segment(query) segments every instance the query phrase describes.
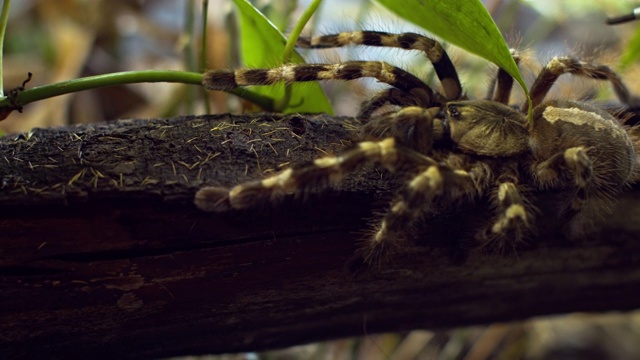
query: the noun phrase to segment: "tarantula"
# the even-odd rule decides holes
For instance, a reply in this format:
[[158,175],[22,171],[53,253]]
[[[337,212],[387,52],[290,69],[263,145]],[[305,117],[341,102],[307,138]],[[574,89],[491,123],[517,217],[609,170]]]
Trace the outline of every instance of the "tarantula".
[[[557,216],[566,217],[569,237],[582,234],[593,218],[607,211],[613,196],[634,181],[638,171],[633,140],[619,120],[602,108],[578,101],[542,101],[560,74],[571,74],[609,81],[621,102],[627,106],[635,101],[617,74],[607,67],[584,62],[568,57],[555,57],[544,67],[530,89],[534,107],[532,121],[527,122],[528,103],[518,109],[508,105],[514,79],[500,68],[485,100],[468,100],[463,93],[456,71],[448,55],[437,41],[415,33],[393,34],[370,31],[357,31],[324,36],[301,41],[300,46],[310,48],[341,47],[349,44],[392,47],[423,51],[433,65],[442,87],[442,93],[436,92],[415,76],[401,69],[380,61],[348,61],[338,64],[290,64],[270,69],[213,70],[204,74],[203,85],[210,90],[228,91],[243,86],[323,80],[350,80],[370,76],[391,86],[363,103],[359,116],[364,120],[362,141],[338,156],[321,158],[302,166],[287,169],[271,177],[238,185],[229,190],[217,187],[204,187],[197,192],[195,202],[201,209],[211,211],[246,208],[269,201],[282,194],[295,193],[340,182],[345,175],[367,164],[378,162],[390,170],[408,172],[410,179],[398,193],[364,249],[365,260],[372,261],[411,238],[407,232],[422,214],[436,203],[455,204],[487,197],[496,209],[490,225],[477,230],[475,237],[480,246],[501,250],[514,248],[535,229],[536,208],[526,197],[531,190],[559,190],[569,195]],[[393,104],[398,111],[379,111]]]

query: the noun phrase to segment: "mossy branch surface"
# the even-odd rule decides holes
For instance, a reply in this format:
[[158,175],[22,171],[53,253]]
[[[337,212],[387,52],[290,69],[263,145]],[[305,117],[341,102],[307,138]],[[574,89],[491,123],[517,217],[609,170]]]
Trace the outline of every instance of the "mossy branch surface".
[[554,194],[538,193],[535,198],[541,210],[539,235],[517,254],[499,256],[463,251],[468,230],[493,216],[490,207],[482,202],[426,219],[416,244],[389,261],[354,273],[350,262],[371,221],[385,208],[401,181],[380,169],[369,168],[350,176],[340,189],[313,193],[259,209],[218,214],[200,212],[193,204],[194,193],[204,184],[228,187],[328,153],[337,153],[351,144],[354,119],[325,116],[277,115],[243,116],[219,115],[168,119],[134,120],[50,129],[35,129],[28,133],[10,135],[0,139],[0,347],[7,358],[28,358],[51,354],[66,358],[164,358],[179,355],[252,351],[341,337],[424,328],[432,329],[520,319],[538,315],[582,311],[626,310],[640,307],[640,192],[637,188],[620,195],[611,215],[587,238],[569,243],[552,225],[552,214],[543,210]]

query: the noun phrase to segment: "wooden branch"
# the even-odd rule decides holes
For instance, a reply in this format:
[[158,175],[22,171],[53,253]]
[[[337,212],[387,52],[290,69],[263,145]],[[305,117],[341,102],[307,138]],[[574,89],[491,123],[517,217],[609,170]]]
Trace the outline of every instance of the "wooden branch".
[[[307,161],[326,152],[335,153],[348,144],[350,119],[337,119],[324,116],[234,116],[224,115],[144,121],[140,120],[43,130],[0,139],[0,348],[7,358],[26,357],[158,358],[179,355],[257,350],[367,333],[445,327],[519,319],[537,315],[577,311],[625,310],[640,307],[640,190],[634,189],[622,195],[610,215],[588,239],[570,244],[554,228],[552,214],[542,215],[540,239],[531,239],[532,246],[516,255],[494,256],[472,252],[461,256],[459,239],[488,214],[483,204],[428,220],[420,245],[377,268],[365,269],[356,276],[345,270],[369,221],[379,209],[383,209],[396,182],[385,172],[365,171],[348,178],[341,190],[308,195],[304,201],[289,199],[275,207],[214,215],[198,211],[192,203],[195,191],[204,184],[226,186],[257,177],[292,161]],[[544,202],[553,195],[541,194]]]

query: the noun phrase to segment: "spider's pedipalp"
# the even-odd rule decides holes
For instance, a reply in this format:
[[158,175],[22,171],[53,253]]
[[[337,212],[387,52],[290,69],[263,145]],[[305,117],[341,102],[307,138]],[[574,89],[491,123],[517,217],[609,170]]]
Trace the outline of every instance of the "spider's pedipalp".
[[[550,89],[559,77],[564,74],[572,74],[599,80],[608,80],[611,84],[617,96],[622,103],[626,105],[631,105],[638,101],[633,97],[628,89],[624,84],[618,74],[605,65],[595,65],[587,62],[579,61],[570,57],[555,57],[545,66],[536,79],[530,90],[530,94],[534,108],[542,103]],[[525,114],[528,110],[528,103],[525,102],[521,109]]]
[[431,62],[442,85],[444,93],[447,99],[451,100],[460,99],[462,96],[462,88],[456,71],[448,55],[439,42],[419,34],[413,33],[408,33],[394,34],[376,31],[354,31],[316,37],[309,39],[300,39],[298,43],[299,47],[319,49],[341,47],[349,45],[360,45],[382,47],[394,47],[409,50],[415,50],[422,51]]

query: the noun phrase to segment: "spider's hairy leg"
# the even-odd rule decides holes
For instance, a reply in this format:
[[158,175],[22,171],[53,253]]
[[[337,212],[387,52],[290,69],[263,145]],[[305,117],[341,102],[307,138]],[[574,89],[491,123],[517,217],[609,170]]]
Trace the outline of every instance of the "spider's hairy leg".
[[[607,66],[588,63],[569,57],[555,57],[545,66],[536,79],[530,90],[531,99],[535,108],[538,105],[543,101],[550,89],[559,77],[564,74],[572,74],[589,78],[601,80],[607,80],[611,83],[615,93],[622,103],[628,105],[632,105],[638,101],[631,93],[622,81],[619,75]],[[528,104],[526,103],[522,106],[522,111],[526,113],[528,110]]]
[[564,160],[569,170],[574,176],[576,185],[580,188],[586,188],[588,185],[593,175],[593,165],[591,160],[587,154],[588,149],[581,147],[572,147],[564,151]]
[[450,100],[460,99],[462,96],[462,88],[456,70],[448,55],[439,42],[419,34],[413,33],[405,33],[397,34],[375,31],[354,31],[316,37],[309,39],[300,39],[298,43],[298,47],[311,48],[330,48],[341,47],[349,45],[360,45],[382,47],[393,47],[405,49],[422,51],[431,62],[442,85],[446,98]]
[[209,90],[230,91],[242,86],[259,85],[271,85],[282,82],[289,83],[324,80],[351,80],[361,78],[371,77],[388,84],[412,96],[421,98],[428,102],[435,97],[430,87],[418,78],[406,71],[381,61],[348,61],[340,64],[287,64],[268,69],[211,70],[205,73],[202,80],[203,86]]
[[583,147],[573,147],[555,154],[546,160],[534,165],[534,175],[537,182],[544,188],[554,188],[561,179],[562,174],[569,172],[574,176],[575,185],[582,188],[586,187],[591,178],[592,172],[592,163],[587,154],[587,149]]
[[478,189],[471,173],[460,169],[454,170],[446,165],[433,162],[423,171],[411,179],[396,200],[392,202],[389,212],[383,218],[373,236],[362,250],[365,262],[370,264],[381,260],[395,249],[399,249],[406,241],[409,231],[423,211],[437,200],[441,200],[450,203],[465,198],[472,198],[478,195]]
[[386,105],[394,105],[402,107],[414,106],[429,107],[433,105],[427,101],[433,100],[431,99],[424,99],[420,97],[412,96],[396,88],[388,88],[377,93],[372,97],[363,102],[357,115],[358,118],[363,119],[368,119],[377,110]]
[[562,155],[557,157],[556,166],[561,172],[563,168],[569,173],[575,189],[568,197],[559,210],[567,220],[564,228],[569,238],[574,239],[580,237],[593,228],[594,224],[605,214],[610,212],[614,199],[614,195],[624,188],[625,183],[608,183],[609,179],[603,178],[596,166],[588,154],[588,150],[583,147],[574,147],[566,150]]
[[[503,104],[508,105],[514,81],[513,77],[511,75],[501,68],[499,68],[497,73],[495,77],[493,78],[486,97],[487,100],[492,100]],[[521,58],[519,53],[514,49],[509,50],[517,66],[520,62]]]
[[587,154],[589,149],[580,146],[578,147],[572,147],[556,154],[544,161],[535,165],[534,172],[535,180],[544,188],[553,188],[563,181],[563,174],[570,173],[575,186],[578,188],[577,196],[571,205],[572,209],[579,210],[583,201],[585,200],[586,193],[592,182],[593,176],[593,163]]
[[345,175],[373,162],[378,162],[393,171],[398,163],[398,152],[394,138],[387,138],[380,141],[367,141],[358,143],[354,148],[334,157],[324,157],[297,168],[290,168],[270,177],[257,181],[253,181],[238,185],[229,190],[218,187],[203,187],[197,192],[195,202],[198,207],[206,211],[220,212],[232,209],[242,209],[274,201],[283,196],[290,193],[303,194],[307,191],[324,187],[341,182]]
[[500,253],[511,250],[515,250],[519,244],[523,242],[525,237],[530,230],[533,223],[533,209],[529,203],[518,188],[518,184],[509,181],[499,183],[497,190],[491,197],[492,203],[496,207],[497,215],[490,227],[480,233],[478,237],[481,242],[480,248]]

